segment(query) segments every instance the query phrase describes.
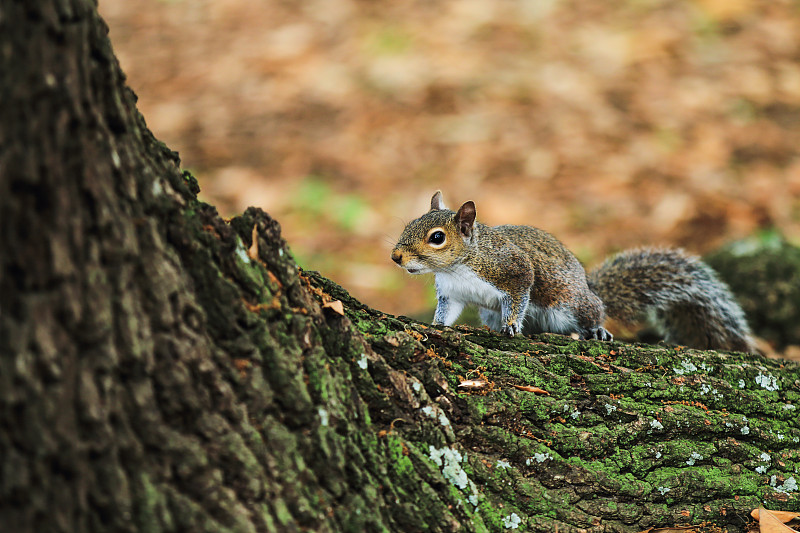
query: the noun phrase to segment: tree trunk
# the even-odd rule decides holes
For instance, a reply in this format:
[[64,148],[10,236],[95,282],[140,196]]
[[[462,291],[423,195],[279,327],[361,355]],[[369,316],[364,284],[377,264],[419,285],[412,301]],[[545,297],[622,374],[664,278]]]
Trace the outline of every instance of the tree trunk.
[[[228,222],[196,198],[197,182],[179,169],[178,156],[153,138],[136,109],[93,3],[77,0],[0,0],[0,441],[0,523],[4,532],[142,531],[505,531],[637,531],[653,526],[706,521],[741,532],[753,507],[799,509],[800,366],[745,355],[573,340],[555,335],[509,339],[484,330],[435,328],[370,310],[323,277],[297,270],[274,219],[254,208]],[[459,389],[461,380],[486,381],[483,388]],[[518,388],[532,385],[548,390],[549,396]]]

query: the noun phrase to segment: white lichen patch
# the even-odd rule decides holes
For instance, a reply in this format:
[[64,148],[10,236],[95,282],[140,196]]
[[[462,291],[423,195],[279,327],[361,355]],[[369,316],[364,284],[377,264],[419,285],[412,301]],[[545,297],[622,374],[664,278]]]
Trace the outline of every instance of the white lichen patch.
[[320,422],[322,426],[326,426],[326,428],[329,424],[329,415],[328,411],[321,407],[318,410],[318,414],[320,418]]
[[538,463],[542,463],[549,459],[553,459],[552,455],[548,452],[543,453],[535,453],[533,457],[526,459],[526,465],[531,466],[534,461]]
[[581,414],[580,411],[576,410],[570,414],[570,417],[573,419],[577,419],[580,415]]
[[763,374],[759,372],[754,381],[763,388],[769,391],[774,391],[779,390],[779,385],[776,378],[770,374]]
[[609,415],[618,409],[617,408],[617,407],[613,405],[606,403],[605,406],[606,412],[607,410],[607,415]]
[[704,362],[700,364],[700,369],[701,369],[707,373],[709,373],[713,372],[713,367]]
[[438,417],[437,416],[435,412],[435,409],[431,406],[426,406],[421,408],[422,413],[429,417],[434,419]]
[[246,264],[249,264],[251,261],[246,249],[244,247],[241,239],[237,239],[237,244],[235,250],[236,255]]
[[779,485],[777,483],[777,475],[772,475],[770,479],[770,485],[778,492],[787,494],[798,490],[798,484],[793,476],[785,480],[783,484]]
[[512,466],[511,465],[507,460],[503,459],[499,459],[496,463],[496,467],[504,469],[510,468]]
[[159,196],[163,194],[164,192],[160,179],[157,179],[153,181],[151,192],[152,192],[153,196]]
[[744,389],[746,386],[746,384],[744,380],[739,378],[738,385],[740,389]]
[[521,518],[515,513],[511,513],[511,514],[503,518],[503,524],[506,529],[517,529],[521,523]]
[[674,367],[673,370],[677,375],[682,375],[697,371],[697,367],[687,359],[682,362],[680,367]]
[[416,393],[420,393],[422,389],[422,385],[420,382],[416,381],[415,380],[412,384],[412,388]]
[[462,490],[466,489],[470,484],[467,474],[461,466],[461,463],[463,458],[460,452],[448,447],[438,449],[431,445],[429,447],[429,457],[436,465],[442,467],[442,473],[445,479],[458,488]]
[[782,408],[785,410],[795,410],[796,408],[796,406],[792,404],[784,404]]
[[767,466],[762,465],[755,468],[755,472],[759,473],[760,474],[765,474],[767,471]]
[[771,462],[771,456],[765,452],[762,452],[762,453],[759,457],[762,461],[769,462]]
[[357,363],[358,365],[362,370],[366,370],[368,367],[368,362],[367,355],[366,353],[362,353]]
[[742,435],[747,435],[750,433],[750,429],[749,426],[743,426],[740,431]]
[[536,453],[534,454],[533,459],[537,461],[538,463],[542,463],[547,460],[549,459],[553,459],[552,455],[548,452],[544,452],[546,453]]
[[692,452],[689,459],[686,462],[687,465],[692,466],[694,465],[696,461],[704,459],[702,455],[696,452]]
[[718,400],[723,398],[722,394],[715,388],[712,388],[710,385],[703,383],[700,388],[700,394],[705,395],[710,394],[713,398]]
[[449,419],[448,419],[444,413],[439,413],[438,419],[440,424],[445,427],[450,425]]
[[658,487],[657,489],[662,496],[671,491],[672,490],[668,487],[660,486],[662,487]]
[[655,455],[656,460],[657,459],[660,459],[662,457],[662,453],[659,451],[657,451]]

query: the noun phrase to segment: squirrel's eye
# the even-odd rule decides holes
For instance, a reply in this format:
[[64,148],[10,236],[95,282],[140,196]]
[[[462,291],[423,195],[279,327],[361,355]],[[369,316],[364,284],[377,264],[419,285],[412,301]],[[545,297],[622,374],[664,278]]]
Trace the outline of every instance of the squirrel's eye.
[[444,243],[445,239],[445,234],[441,231],[435,231],[430,235],[429,239],[429,243],[436,245],[440,245]]

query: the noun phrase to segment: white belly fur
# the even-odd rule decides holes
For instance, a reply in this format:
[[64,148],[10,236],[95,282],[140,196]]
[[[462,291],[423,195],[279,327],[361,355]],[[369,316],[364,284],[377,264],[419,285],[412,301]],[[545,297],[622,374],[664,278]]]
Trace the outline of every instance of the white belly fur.
[[437,294],[447,296],[452,300],[500,311],[501,307],[500,303],[503,293],[491,284],[477,276],[474,271],[464,265],[459,265],[450,269],[446,272],[437,272],[435,276]]
[[[501,300],[503,292],[479,277],[468,267],[462,265],[452,268],[447,272],[437,272],[435,275],[437,294],[446,296],[453,301],[476,305],[482,308],[492,310],[498,313],[497,320],[498,327],[500,323]],[[530,303],[526,311],[526,317],[524,327],[525,331],[533,333],[546,332],[569,334],[579,331],[576,319],[571,311],[556,307],[546,308]]]

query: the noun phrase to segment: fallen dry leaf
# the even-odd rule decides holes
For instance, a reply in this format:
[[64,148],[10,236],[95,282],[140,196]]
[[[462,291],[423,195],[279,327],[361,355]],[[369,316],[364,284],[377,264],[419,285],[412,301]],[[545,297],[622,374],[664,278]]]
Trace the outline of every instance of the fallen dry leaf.
[[[792,512],[782,511],[768,510],[764,510],[770,513],[783,522],[787,523],[795,519],[800,518],[800,512]],[[759,520],[759,512],[761,508],[750,511],[751,517],[756,520]]]
[[250,360],[237,358],[233,360],[234,364],[235,367],[239,370],[243,370],[248,368],[252,366],[252,362]]
[[549,392],[543,389],[537,387],[531,386],[512,385],[514,388],[525,391],[532,392],[539,394],[549,395]]
[[240,377],[245,378],[247,375],[247,370],[252,367],[252,363],[250,360],[237,358],[238,359],[233,359],[234,366],[239,370]]
[[339,300],[335,300],[333,301],[324,303],[322,307],[329,309],[338,314],[344,316],[344,310],[342,302]]
[[281,289],[283,285],[280,281],[275,274],[268,270],[267,269],[267,274],[271,282],[275,283]]
[[462,388],[472,390],[478,390],[486,387],[488,383],[486,380],[477,379],[479,380],[464,380],[459,383],[458,388]]
[[248,256],[253,260],[258,260],[258,238],[257,225],[254,225],[252,232],[252,244],[248,251]]
[[242,300],[245,307],[251,312],[257,313],[263,310],[275,309],[279,309],[281,306],[279,296],[275,295],[270,303],[253,304],[243,299]]
[[759,522],[760,529],[760,533],[780,533],[795,532],[798,531],[789,527],[783,523],[788,522],[794,519],[800,517],[800,513],[767,510],[762,507],[752,511],[751,516]]

